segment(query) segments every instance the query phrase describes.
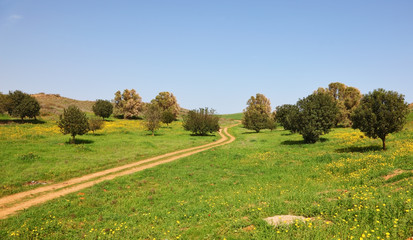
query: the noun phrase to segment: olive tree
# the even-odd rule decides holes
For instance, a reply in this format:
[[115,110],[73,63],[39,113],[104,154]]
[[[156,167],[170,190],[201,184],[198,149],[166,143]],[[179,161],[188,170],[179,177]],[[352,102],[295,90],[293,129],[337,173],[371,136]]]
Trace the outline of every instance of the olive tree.
[[160,124],[162,115],[161,114],[161,110],[157,104],[151,103],[146,105],[145,115],[146,125],[147,130],[152,132],[152,136],[154,136],[155,131],[160,128]]
[[137,92],[133,89],[129,90],[125,89],[122,94],[120,91],[116,91],[114,100],[115,104],[115,114],[118,115],[122,115],[124,119],[129,118],[137,118],[142,111],[144,105],[141,98]]
[[258,133],[260,130],[269,128],[269,124],[271,117],[271,107],[270,100],[268,99],[262,94],[257,93],[255,97],[253,95],[247,102],[247,108],[243,112],[243,116],[242,123],[246,129],[254,130]]
[[201,108],[198,110],[190,110],[186,116],[184,116],[183,122],[183,126],[185,130],[190,131],[194,134],[197,135],[206,135],[207,133],[211,133],[219,131],[220,128],[219,123],[219,117],[214,114],[214,110],[206,108]]
[[102,117],[103,119],[106,118],[110,117],[110,116],[113,112],[113,106],[111,102],[107,100],[104,100],[98,99],[93,106],[92,109],[95,115],[98,116]]
[[[171,93],[169,92],[160,92],[151,102],[154,104],[158,105],[162,112],[169,112],[165,115],[170,115],[164,120],[169,120],[169,116],[173,113],[173,120],[176,120],[179,113],[180,109],[179,105],[178,105],[176,97]],[[167,123],[167,122],[162,121],[162,122]]]
[[394,91],[387,91],[383,89],[378,89],[365,95],[364,95],[359,106],[355,110],[351,117],[354,129],[359,129],[367,136],[375,139],[379,137],[382,141],[383,150],[386,150],[386,136],[391,133],[397,132],[401,130],[406,122],[406,119],[409,111],[408,109],[408,105],[404,100],[404,96]]
[[328,133],[334,125],[336,116],[338,112],[337,104],[331,96],[327,94],[323,93],[313,93],[307,97],[299,100],[297,103],[297,106],[299,111],[297,121],[298,132],[303,136],[305,142],[310,143],[314,143],[319,140],[319,136]]
[[89,130],[89,125],[88,120],[85,113],[83,112],[76,106],[71,105],[66,110],[65,108],[62,115],[60,115],[60,120],[58,121],[58,125],[61,130],[62,133],[66,135],[66,134],[70,134],[72,137],[71,143],[75,144],[75,136],[78,135],[82,135],[88,132]]

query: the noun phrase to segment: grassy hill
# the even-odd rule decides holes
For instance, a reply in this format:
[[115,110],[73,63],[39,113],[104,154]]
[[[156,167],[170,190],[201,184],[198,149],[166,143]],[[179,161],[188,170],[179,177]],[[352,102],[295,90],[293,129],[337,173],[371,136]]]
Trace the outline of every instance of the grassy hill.
[[40,109],[41,116],[43,116],[58,115],[62,113],[64,108],[66,108],[71,105],[74,105],[80,108],[82,111],[87,112],[92,112],[92,107],[95,101],[85,101],[77,100],[60,96],[59,94],[53,94],[37,93],[39,94],[34,94],[31,96],[35,97],[41,106],[41,111]]

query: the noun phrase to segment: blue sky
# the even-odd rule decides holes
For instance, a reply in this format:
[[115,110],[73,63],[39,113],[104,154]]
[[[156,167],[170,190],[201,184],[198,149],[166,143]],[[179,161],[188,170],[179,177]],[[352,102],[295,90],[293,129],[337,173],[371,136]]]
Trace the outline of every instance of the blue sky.
[[378,88],[396,91],[405,95],[408,102],[413,102],[413,1],[369,1],[245,1],[241,0],[227,1],[165,1],[94,1],[0,0],[0,91],[4,93],[16,89],[31,93],[58,93],[63,96],[82,100],[113,99],[116,90],[135,88],[145,101],[149,101],[162,91],[169,91],[175,94],[181,106],[186,108],[211,107],[222,113],[235,113],[243,110],[249,97],[261,92],[270,99],[273,107],[287,103],[292,104],[311,93],[319,87],[326,87],[331,82],[340,82],[359,88],[363,94]]

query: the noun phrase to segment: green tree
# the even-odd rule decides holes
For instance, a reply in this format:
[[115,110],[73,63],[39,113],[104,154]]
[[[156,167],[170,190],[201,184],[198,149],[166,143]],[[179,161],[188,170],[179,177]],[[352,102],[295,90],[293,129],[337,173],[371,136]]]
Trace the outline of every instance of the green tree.
[[141,98],[137,92],[133,89],[129,90],[125,89],[122,94],[120,91],[116,91],[114,100],[115,104],[115,114],[123,116],[123,118],[127,119],[128,118],[137,118],[142,111],[144,105]]
[[271,115],[269,119],[268,117],[267,128],[270,129],[272,131],[277,128],[276,114],[275,110]]
[[243,112],[243,116],[242,123],[246,129],[254,130],[258,133],[262,129],[268,128],[268,124],[271,118],[271,105],[269,100],[262,94],[257,93],[255,98],[253,95],[247,102],[247,108]]
[[88,120],[85,113],[80,110],[80,109],[76,106],[71,105],[66,110],[65,108],[62,115],[60,115],[60,120],[58,121],[58,125],[61,130],[62,133],[66,135],[66,134],[70,134],[72,137],[71,143],[75,144],[75,136],[78,135],[82,135],[88,132],[89,130],[89,125]]
[[7,112],[10,105],[12,101],[11,100],[9,96],[10,95],[4,94],[3,95],[0,91],[0,113],[2,113]]
[[310,143],[314,143],[319,140],[319,136],[328,133],[334,125],[335,120],[338,110],[337,105],[333,98],[329,95],[324,93],[315,93],[305,98],[301,99],[297,102],[297,106],[299,110],[298,118],[297,119],[299,124],[297,124],[298,128],[298,132],[303,136],[305,142]]
[[206,108],[201,108],[198,110],[193,110],[189,111],[187,115],[184,117],[183,126],[185,130],[190,131],[194,134],[197,135],[206,135],[207,133],[211,133],[219,131],[220,128],[219,123],[219,117],[214,114],[214,110]]
[[6,107],[8,112],[10,116],[16,117],[20,117],[23,120],[25,117],[34,118],[40,114],[40,105],[37,100],[33,97],[26,93],[24,93],[18,90],[17,90],[13,92],[9,92],[9,102],[7,106]]
[[89,130],[92,131],[94,134],[96,130],[100,130],[103,129],[105,123],[104,120],[101,119],[96,117],[93,117],[89,119],[88,118]]
[[283,126],[285,130],[290,130],[292,134],[293,133],[297,133],[299,128],[298,129],[299,120],[298,122],[299,110],[297,106],[298,105],[285,104],[284,105],[278,106],[276,108],[276,118],[279,123]]
[[161,121],[166,124],[167,124],[167,126],[176,119],[175,114],[170,110],[164,110],[161,115]]
[[359,90],[353,87],[349,87],[342,83],[338,82],[333,82],[328,85],[328,88],[320,88],[315,92],[323,93],[327,93],[331,95],[335,100],[337,104],[339,111],[336,117],[335,125],[341,124],[347,127],[351,126],[352,124],[350,117],[351,114],[358,105],[362,96]]
[[153,103],[151,103],[146,105],[145,115],[146,125],[147,130],[152,132],[152,136],[154,136],[155,131],[160,128],[160,124],[162,115],[162,111],[158,105]]
[[180,109],[179,105],[178,105],[176,97],[171,93],[167,92],[160,92],[152,101],[152,103],[157,104],[159,107],[163,112],[167,111],[173,114],[174,118],[173,120],[176,120],[179,113]]
[[360,104],[356,109],[351,117],[354,129],[358,128],[368,136],[375,139],[379,137],[382,141],[383,150],[387,149],[385,141],[388,134],[400,131],[406,122],[406,119],[409,111],[408,109],[408,105],[404,100],[404,96],[394,91],[387,91],[383,89],[378,89],[363,96]]
[[111,102],[107,100],[104,100],[98,99],[93,106],[92,109],[95,115],[98,116],[102,117],[103,119],[106,118],[110,117],[110,116],[113,112],[113,106]]

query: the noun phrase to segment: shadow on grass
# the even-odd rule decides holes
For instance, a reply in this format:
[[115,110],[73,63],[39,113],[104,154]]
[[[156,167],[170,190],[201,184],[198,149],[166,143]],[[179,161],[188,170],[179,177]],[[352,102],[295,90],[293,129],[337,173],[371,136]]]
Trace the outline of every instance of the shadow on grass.
[[12,124],[10,123],[23,124],[27,123],[36,124],[42,124],[46,123],[45,121],[36,119],[27,119],[23,120],[17,119],[0,119],[0,124]]
[[249,132],[244,132],[241,134],[258,134],[259,132],[258,133],[255,131],[251,131]]
[[86,135],[97,136],[104,136],[107,134],[101,133],[89,133]]
[[190,136],[203,137],[214,137],[217,135],[213,134],[200,135],[198,134],[190,134]]
[[380,151],[382,150],[382,147],[377,145],[374,145],[372,146],[357,147],[351,146],[353,147],[349,147],[337,149],[336,148],[335,152],[340,153],[348,153],[357,152],[361,153],[365,152]]
[[294,134],[290,132],[291,133],[282,133],[281,136],[290,136]]
[[[303,140],[287,140],[280,143],[283,145],[299,145],[310,144],[314,144],[312,143],[307,143]],[[323,142],[330,141],[327,138],[320,138],[318,142]]]
[[[95,142],[91,140],[81,139],[75,139],[75,143],[73,144],[91,144]],[[71,139],[69,139],[69,140],[64,143],[66,144],[72,144]]]
[[152,133],[148,133],[144,135],[149,136],[163,136],[164,134],[157,133],[153,134]]

